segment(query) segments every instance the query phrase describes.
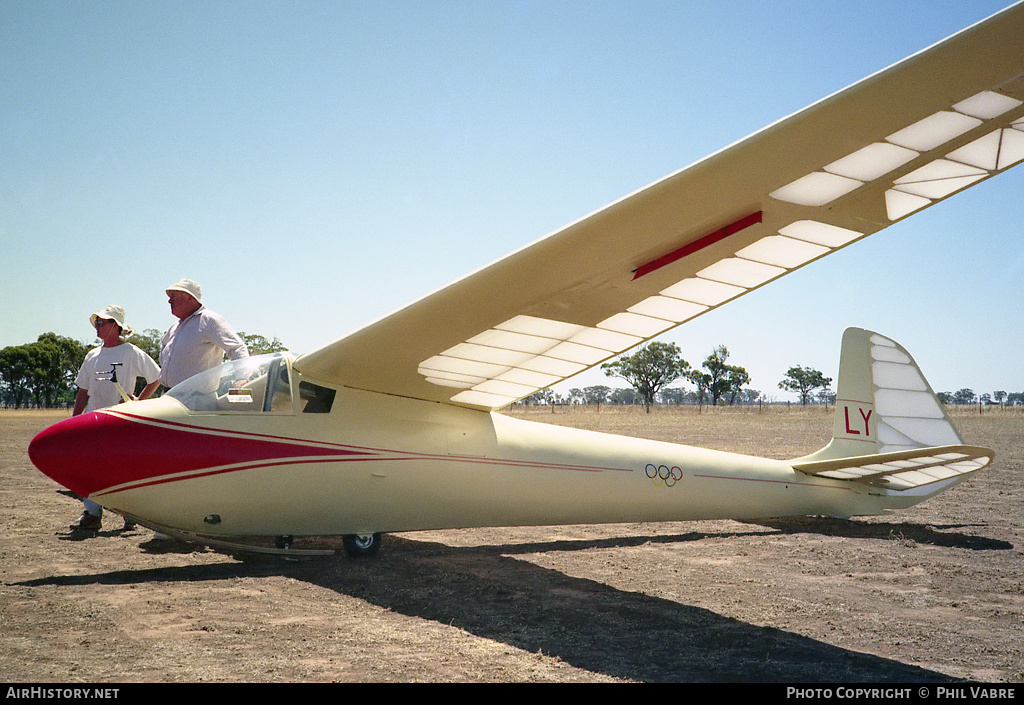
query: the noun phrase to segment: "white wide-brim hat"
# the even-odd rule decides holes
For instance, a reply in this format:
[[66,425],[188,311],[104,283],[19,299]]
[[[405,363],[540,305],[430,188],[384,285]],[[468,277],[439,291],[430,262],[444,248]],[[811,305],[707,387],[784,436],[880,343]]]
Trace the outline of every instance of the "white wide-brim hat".
[[121,338],[127,338],[133,335],[133,331],[125,322],[125,312],[122,307],[114,305],[109,305],[100,311],[92,314],[90,317],[90,322],[95,329],[97,320],[101,318],[115,321],[121,329]]
[[197,302],[202,303],[202,293],[201,286],[195,281],[188,279],[180,279],[165,290],[168,294],[172,291],[182,291],[192,296]]

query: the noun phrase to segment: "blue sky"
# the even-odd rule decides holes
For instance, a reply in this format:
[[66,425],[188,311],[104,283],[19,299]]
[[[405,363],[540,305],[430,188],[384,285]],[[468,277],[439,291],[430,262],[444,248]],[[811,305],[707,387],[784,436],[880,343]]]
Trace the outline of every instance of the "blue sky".
[[[843,3],[818,0],[520,1],[69,2],[4,0],[0,2],[0,239],[4,244],[0,347],[28,342],[47,330],[91,342],[88,315],[111,302],[124,306],[135,329],[165,328],[173,322],[162,290],[183,275],[201,282],[206,302],[240,330],[278,337],[296,353],[317,348],[1003,8],[1008,0],[892,0]],[[696,365],[720,343],[752,374],[751,386],[781,400],[790,397],[776,387],[790,365],[812,366],[836,377],[841,332],[848,324],[872,328],[905,344],[937,390],[1023,391],[1020,285],[1024,278],[1024,226],[1019,215],[1024,167],[990,180],[665,335]],[[563,386],[622,383],[592,372]]]

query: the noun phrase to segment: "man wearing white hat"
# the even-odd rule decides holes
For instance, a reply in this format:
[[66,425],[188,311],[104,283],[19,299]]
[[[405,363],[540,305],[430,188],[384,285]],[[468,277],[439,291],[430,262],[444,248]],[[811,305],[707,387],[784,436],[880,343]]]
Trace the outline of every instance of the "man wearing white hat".
[[[124,340],[134,333],[125,323],[125,313],[123,308],[111,305],[91,315],[90,321],[103,345],[88,351],[76,378],[77,392],[73,414],[77,415],[118,404],[123,400],[118,385],[133,399],[145,399],[151,396],[159,386],[160,369],[150,356],[136,346]],[[79,520],[71,525],[72,530],[97,530],[101,527],[102,507],[86,498],[85,510]],[[144,378],[147,384],[137,397],[133,393],[139,377]],[[132,523],[126,519],[125,528],[132,528]],[[112,378],[111,371],[116,377],[117,385]]]
[[223,317],[207,308],[202,302],[202,292],[199,284],[189,279],[181,279],[166,289],[171,312],[179,320],[169,328],[162,339],[160,357],[161,381],[166,387],[171,387],[194,375],[220,365],[225,354],[232,360],[248,357],[248,350],[244,342]]

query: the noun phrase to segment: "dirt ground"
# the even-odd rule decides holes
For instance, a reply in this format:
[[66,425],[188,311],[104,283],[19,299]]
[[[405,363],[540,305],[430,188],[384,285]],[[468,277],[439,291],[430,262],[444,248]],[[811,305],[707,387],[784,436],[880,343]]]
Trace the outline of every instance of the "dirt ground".
[[[0,678],[6,682],[115,683],[152,682],[857,682],[1024,682],[1024,506],[1021,501],[1024,413],[974,410],[955,417],[967,442],[995,448],[996,464],[937,498],[897,515],[844,521],[823,518],[471,530],[386,535],[381,553],[369,561],[337,557],[295,560],[272,556],[240,556],[176,542],[156,542],[145,528],[122,532],[120,519],[110,515],[98,537],[78,540],[66,530],[82,506],[30,466],[25,447],[34,434],[64,414],[0,411],[0,493],[4,506],[0,563]],[[656,410],[601,409],[517,412],[529,418],[784,458],[815,451],[830,435],[831,417],[820,410]]]

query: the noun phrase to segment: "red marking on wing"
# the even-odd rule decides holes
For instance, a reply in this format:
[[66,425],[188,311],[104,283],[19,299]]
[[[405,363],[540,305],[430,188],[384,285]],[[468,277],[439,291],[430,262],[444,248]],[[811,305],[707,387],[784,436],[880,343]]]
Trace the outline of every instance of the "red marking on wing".
[[718,230],[641,266],[635,270],[633,280],[637,279],[703,249],[755,224],[762,222],[762,212],[758,211]]

